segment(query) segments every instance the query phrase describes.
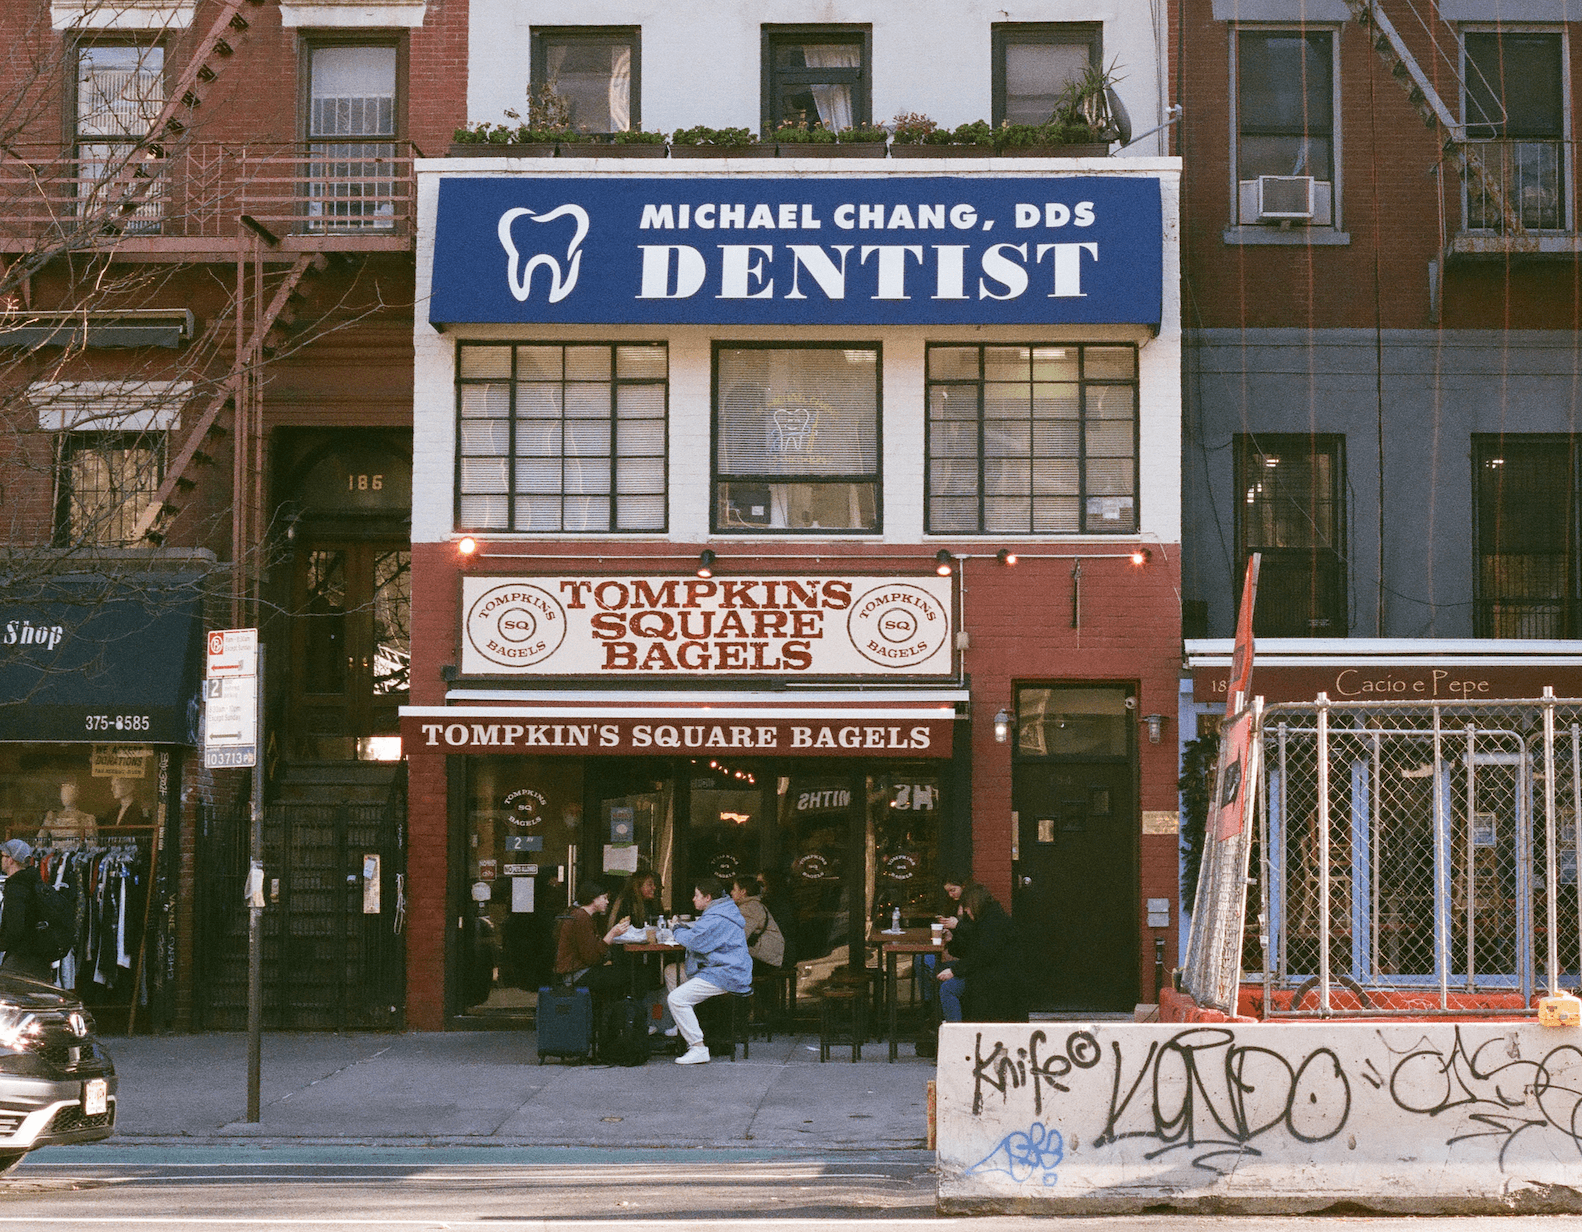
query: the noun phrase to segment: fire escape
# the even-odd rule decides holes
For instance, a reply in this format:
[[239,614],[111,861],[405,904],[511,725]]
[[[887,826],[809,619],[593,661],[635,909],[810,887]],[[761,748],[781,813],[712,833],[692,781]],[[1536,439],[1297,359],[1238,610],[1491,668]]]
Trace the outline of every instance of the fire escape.
[[[1490,136],[1488,131],[1504,122],[1502,95],[1471,65],[1464,71],[1458,31],[1438,14],[1437,0],[1424,0],[1431,7],[1426,14],[1415,0],[1345,0],[1354,20],[1368,32],[1373,46],[1428,127],[1440,133],[1443,160],[1456,170],[1465,195],[1465,226],[1451,222],[1441,258],[1482,255],[1530,255],[1581,252],[1575,231],[1554,234],[1566,225],[1565,194],[1558,203],[1558,227],[1532,205],[1538,188],[1521,155],[1523,143]],[[1443,96],[1448,91],[1456,102],[1468,93],[1467,72],[1479,75],[1480,96],[1489,99],[1502,114],[1476,118],[1481,122],[1471,123]],[[1427,60],[1427,69],[1412,48],[1414,42]],[[1393,21],[1386,7],[1394,9],[1401,21]],[[1563,145],[1558,165],[1564,167]],[[1561,183],[1570,180],[1561,170]]]
[[266,0],[220,0],[145,139],[108,173],[72,151],[9,149],[0,153],[0,182],[14,206],[0,227],[0,254],[8,254],[11,279],[24,281],[61,253],[154,263],[222,265],[235,270],[230,302],[198,341],[230,361],[209,383],[194,413],[182,413],[183,440],[172,445],[161,483],[133,529],[132,541],[161,545],[220,442],[232,437],[231,529],[233,625],[254,622],[267,494],[263,419],[264,365],[283,345],[316,276],[337,260],[355,264],[371,253],[412,251],[416,217],[411,145],[391,140],[283,143],[198,140],[205,97],[228,70],[232,75],[252,27],[247,14]]

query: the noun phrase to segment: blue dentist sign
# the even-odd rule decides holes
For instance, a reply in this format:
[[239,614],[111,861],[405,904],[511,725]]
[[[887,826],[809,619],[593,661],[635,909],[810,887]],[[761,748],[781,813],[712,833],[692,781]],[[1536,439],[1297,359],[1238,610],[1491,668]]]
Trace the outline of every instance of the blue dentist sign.
[[789,325],[1050,324],[1160,324],[1162,292],[1162,210],[1159,180],[1145,176],[1007,177],[566,178],[449,176],[440,181],[429,320],[434,323],[619,323]]

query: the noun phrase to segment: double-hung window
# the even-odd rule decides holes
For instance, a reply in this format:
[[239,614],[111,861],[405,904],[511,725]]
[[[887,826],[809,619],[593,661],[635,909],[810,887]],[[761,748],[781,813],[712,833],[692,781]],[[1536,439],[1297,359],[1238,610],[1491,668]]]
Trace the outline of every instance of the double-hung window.
[[1467,31],[1463,36],[1464,62],[1463,68],[1465,120],[1472,154],[1484,164],[1487,179],[1468,176],[1466,199],[1466,225],[1469,230],[1505,231],[1511,229],[1489,185],[1495,185],[1510,217],[1528,230],[1560,229],[1566,226],[1563,75],[1562,42],[1560,33]]
[[763,26],[762,128],[769,135],[784,123],[799,123],[834,131],[871,122],[871,30],[865,26],[809,26]]
[[398,48],[395,44],[371,45],[335,44],[311,47],[307,52],[309,81],[307,127],[311,158],[309,214],[315,229],[352,230],[387,230],[393,228],[398,184],[394,172],[395,142],[399,118],[397,102]]
[[570,127],[580,132],[609,133],[640,129],[640,30],[636,27],[542,27],[533,29],[531,47],[531,82],[534,93],[546,90],[560,97],[568,107]]
[[1236,526],[1239,570],[1253,551],[1261,554],[1254,632],[1260,636],[1293,637],[1339,637],[1348,634],[1346,579],[1344,563],[1344,437],[1322,435],[1264,434],[1237,436],[1235,454],[1237,503]]
[[168,431],[179,427],[180,411],[192,391],[190,382],[145,381],[36,383],[27,394],[38,411],[40,428],[56,434],[54,542],[61,547],[136,546],[133,531],[157,493],[164,472]]
[[1240,226],[1331,226],[1335,217],[1336,145],[1334,32],[1330,30],[1243,28],[1234,31],[1236,217]]
[[666,440],[668,385],[667,348],[661,344],[464,344],[459,347],[456,524],[459,529],[516,532],[662,532],[666,527]]
[[714,355],[715,453],[713,530],[724,533],[869,532],[880,530],[880,354],[877,345],[791,345],[716,344]]
[[[163,47],[157,44],[83,43],[76,47],[74,150],[78,161],[78,194],[85,214],[102,207],[102,182],[115,177],[130,161],[150,156],[145,143],[165,104]],[[157,232],[162,218],[161,181],[155,181],[145,189],[134,212],[117,214],[115,222],[122,230],[134,233]]]
[[1577,439],[1566,435],[1536,436],[1473,435],[1476,518],[1476,634],[1484,637],[1553,639],[1578,636],[1578,548],[1576,524],[1578,481]]
[[1093,23],[995,23],[991,28],[992,72],[992,124],[1042,124],[1048,122],[1067,86],[1080,82],[1090,69],[1102,68],[1101,26]]
[[1130,346],[1064,345],[939,345],[927,348],[927,530],[934,535],[1132,533],[1138,529],[1138,378],[1136,349]]

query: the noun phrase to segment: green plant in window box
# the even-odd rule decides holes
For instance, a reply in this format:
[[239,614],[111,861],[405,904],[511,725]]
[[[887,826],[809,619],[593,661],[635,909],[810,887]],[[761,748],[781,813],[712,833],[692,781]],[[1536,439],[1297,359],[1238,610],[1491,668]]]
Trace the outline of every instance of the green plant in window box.
[[787,120],[775,130],[774,138],[777,144],[834,144],[837,139],[836,133],[817,124],[811,125],[805,122]]
[[888,133],[882,126],[870,125],[856,125],[839,130],[837,139],[843,144],[864,144],[885,143],[888,138]]
[[1041,124],[1003,124],[997,135],[1001,153],[1102,157],[1108,153],[1109,144],[1121,136],[1122,130],[1114,116],[1119,105],[1114,93],[1114,85],[1121,80],[1113,64],[1107,69],[1088,65],[1081,77],[1066,84],[1049,119]]
[[894,145],[901,146],[922,145],[939,129],[939,125],[925,114],[909,112],[896,114],[892,119],[890,125],[890,135]]
[[671,145],[684,147],[709,146],[724,148],[743,148],[758,145],[758,137],[745,128],[731,128],[717,129],[704,126],[697,126],[692,128],[677,130],[671,136]]
[[654,132],[637,129],[617,132],[610,134],[609,140],[611,145],[663,145],[666,141],[666,135],[662,132]]
[[482,121],[477,121],[453,130],[453,144],[463,145],[506,144],[512,141],[516,131],[514,127]]
[[926,137],[926,144],[983,147],[985,152],[991,152],[996,143],[994,130],[986,121],[976,120],[959,125],[953,130],[937,129]]

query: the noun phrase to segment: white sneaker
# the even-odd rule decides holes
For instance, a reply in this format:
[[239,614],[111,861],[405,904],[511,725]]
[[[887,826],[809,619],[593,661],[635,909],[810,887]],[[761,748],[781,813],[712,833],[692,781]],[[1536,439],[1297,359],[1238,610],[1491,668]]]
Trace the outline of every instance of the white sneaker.
[[706,1044],[700,1043],[690,1046],[687,1052],[682,1056],[675,1058],[675,1063],[681,1065],[707,1064],[710,1059],[710,1052]]

